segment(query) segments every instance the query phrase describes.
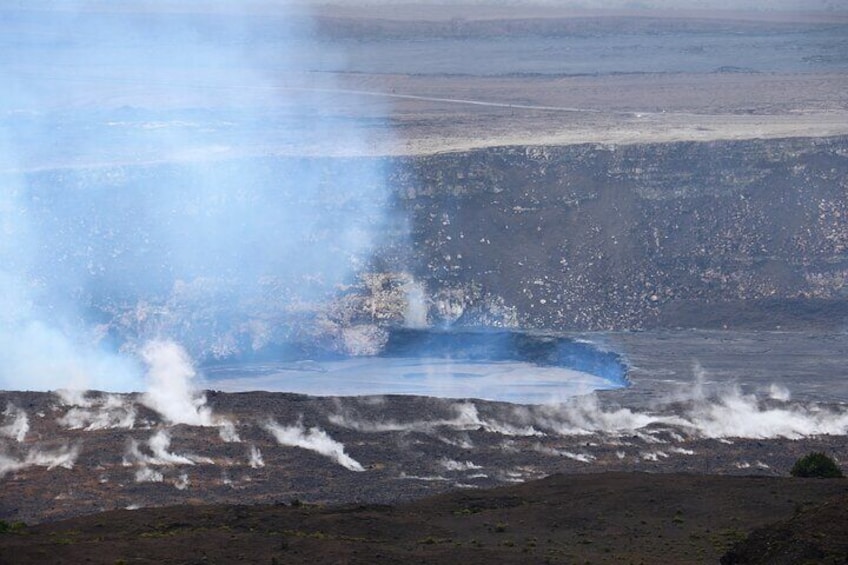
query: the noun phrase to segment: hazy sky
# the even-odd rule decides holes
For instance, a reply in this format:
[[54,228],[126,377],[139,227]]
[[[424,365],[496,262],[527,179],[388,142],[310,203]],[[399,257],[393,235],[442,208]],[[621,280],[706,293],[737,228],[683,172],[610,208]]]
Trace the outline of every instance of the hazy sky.
[[843,11],[848,10],[844,0],[461,0],[457,1],[443,0],[300,0],[291,4],[336,5],[354,6],[359,5],[403,4],[438,4],[451,5],[462,4],[471,5],[516,6],[525,5],[591,9],[652,8],[664,9],[749,10],[763,11],[774,10],[792,10],[805,11],[830,9]]
[[[470,5],[510,7],[531,6],[549,6],[553,8],[582,9],[645,9],[765,11],[829,11],[848,12],[848,4],[843,0],[210,0],[31,0],[21,4],[17,7],[42,9],[46,8],[62,10],[93,7],[114,9],[122,4],[134,10],[144,7],[164,7],[183,10],[190,7],[206,10],[277,10],[283,7],[306,6],[367,6],[416,4],[421,5],[444,5],[449,6]],[[7,9],[11,6],[1,6]]]

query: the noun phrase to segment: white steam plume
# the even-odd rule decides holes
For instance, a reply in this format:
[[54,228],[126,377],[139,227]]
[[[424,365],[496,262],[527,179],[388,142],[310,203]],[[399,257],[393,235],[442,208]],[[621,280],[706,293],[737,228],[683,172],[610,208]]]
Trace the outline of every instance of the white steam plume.
[[167,466],[182,465],[194,465],[198,463],[214,463],[211,459],[194,455],[179,455],[169,451],[171,440],[170,435],[167,430],[159,430],[148,439],[147,443],[152,455],[145,454],[141,450],[138,443],[135,439],[130,439],[124,459],[124,466],[141,465]]
[[185,490],[190,486],[191,482],[188,477],[187,473],[181,473],[178,477],[174,482],[174,487],[178,490]]
[[439,460],[439,464],[448,471],[459,471],[478,470],[483,467],[470,461],[461,462],[444,457]]
[[586,435],[596,433],[603,433],[616,436],[632,434],[650,425],[658,423],[670,425],[685,425],[686,421],[681,417],[660,415],[653,413],[643,413],[626,408],[608,408],[602,407],[596,394],[590,394],[585,396],[577,397],[562,405],[546,405],[527,413],[524,417],[530,419],[542,428],[551,430],[554,434],[563,436]]
[[68,469],[72,469],[79,454],[79,446],[64,446],[53,450],[43,450],[35,448],[30,450],[24,458],[20,459],[4,454],[0,454],[0,478],[11,472],[14,472],[35,466],[45,467],[49,470],[59,467]]
[[564,457],[585,463],[590,463],[596,459],[596,457],[587,453],[577,453],[565,450],[558,449],[551,447],[545,446],[539,443],[535,443],[532,447],[533,450],[546,455]]
[[69,410],[61,417],[57,419],[57,423],[69,429],[99,430],[104,429],[131,429],[135,426],[136,410],[134,405],[130,399],[114,394],[108,394],[97,397],[88,397],[81,391],[61,390],[56,392],[65,405],[70,406]]
[[142,397],[142,403],[159,413],[170,423],[203,426],[213,426],[212,410],[206,405],[206,396],[194,388],[193,383],[196,373],[188,353],[181,347],[172,341],[155,341],[147,344],[141,351],[142,358],[148,366],[148,385],[146,393]]
[[283,426],[276,422],[270,421],[264,426],[276,439],[280,445],[298,447],[316,452],[333,460],[348,470],[359,472],[365,471],[362,465],[345,453],[344,445],[334,440],[323,430],[317,427],[305,429],[301,422],[293,426]]
[[84,429],[89,431],[107,429],[130,429],[134,428],[136,415],[134,407],[131,405],[115,409],[90,410],[74,407],[70,408],[66,414],[57,420],[59,424],[69,429]]
[[676,400],[685,406],[682,416],[684,427],[688,427],[693,435],[717,439],[738,437],[763,439],[772,438],[797,439],[803,437],[821,435],[845,435],[848,431],[848,408],[829,408],[813,403],[807,404],[790,402],[791,396],[790,391],[781,385],[772,384],[764,393],[765,398],[753,393],[745,394],[737,384],[713,387],[710,391],[705,383],[707,373],[697,361],[693,366],[694,384],[689,391],[677,395]]
[[152,482],[162,482],[164,477],[162,473],[147,466],[143,465],[136,470],[135,475],[135,480],[137,483]]
[[827,435],[848,435],[848,410],[839,411],[814,405],[809,406],[799,405],[768,406],[754,394],[744,394],[739,387],[735,386],[728,391],[713,399],[696,399],[684,419],[697,435],[709,438],[730,438],[734,437],[755,438],[779,438],[797,439],[808,436]]
[[8,403],[6,408],[3,414],[7,422],[0,426],[0,435],[11,438],[20,443],[23,442],[29,429],[29,423],[27,413],[23,410],[12,404]]
[[433,475],[427,476],[409,475],[402,471],[396,478],[406,480],[415,480],[427,482],[446,482],[452,480],[444,476]]
[[670,439],[678,442],[690,438],[784,438],[793,439],[821,435],[848,435],[848,407],[790,401],[791,395],[785,387],[774,385],[759,393],[744,393],[739,386],[708,387],[704,384],[702,372],[696,367],[696,379],[686,390],[670,395],[649,409],[627,408],[602,403],[597,393],[571,398],[566,403],[499,409],[483,416],[474,402],[453,403],[454,417],[429,420],[398,421],[394,420],[366,420],[343,408],[327,417],[333,424],[366,433],[395,432],[414,432],[434,434],[441,428],[463,431],[485,431],[506,436],[574,436],[602,434],[612,437],[637,436],[646,443],[664,444]]
[[241,442],[240,438],[233,422],[223,417],[213,415],[211,408],[207,406],[205,393],[196,388],[195,381],[197,375],[191,359],[185,349],[171,341],[153,341],[146,344],[141,352],[142,358],[148,366],[147,378],[148,388],[141,398],[142,403],[162,415],[168,423],[201,426],[217,426],[223,442]]
[[514,425],[489,418],[482,418],[476,405],[472,402],[454,403],[451,407],[457,416],[451,419],[423,420],[417,420],[409,422],[399,422],[391,420],[372,422],[360,420],[347,414],[332,414],[328,416],[330,422],[339,426],[363,432],[372,433],[395,431],[433,433],[440,428],[449,428],[461,431],[480,430],[507,436],[541,436],[546,434],[529,425]]
[[773,399],[778,401],[787,402],[791,400],[791,393],[785,386],[774,383],[769,386],[768,393],[769,398]]
[[415,328],[426,328],[428,324],[428,308],[425,289],[421,283],[415,282],[411,282],[406,289],[407,304],[404,314],[404,323],[406,327]]
[[790,402],[790,392],[782,386],[771,386],[764,394],[744,393],[738,385],[709,388],[705,385],[703,370],[695,366],[695,381],[688,389],[672,395],[649,411],[642,411],[602,406],[596,394],[571,399],[567,404],[545,406],[524,410],[521,418],[558,435],[566,436],[601,433],[613,436],[637,435],[647,442],[662,443],[651,434],[664,433],[680,438],[675,429],[689,437],[724,439],[737,437],[762,439],[777,438],[797,439],[811,436],[848,434],[848,407],[838,406],[830,407],[815,403]]
[[261,452],[255,445],[251,445],[248,450],[249,466],[255,469],[260,468],[265,466],[264,460]]
[[453,405],[457,413],[457,419],[447,424],[458,429],[463,430],[482,429],[489,432],[507,436],[541,436],[545,434],[531,426],[516,426],[505,422],[501,422],[488,418],[481,418],[477,406],[470,402]]
[[0,51],[0,287],[0,389],[54,390],[58,388],[143,391],[143,372],[134,356],[121,354],[154,337],[176,339],[198,357],[238,354],[269,344],[271,327],[287,328],[291,303],[324,300],[368,260],[389,196],[382,164],[376,159],[326,165],[326,155],[361,155],[369,149],[361,128],[351,118],[352,92],[335,91],[330,73],[313,73],[314,63],[344,71],[345,63],[337,45],[314,41],[309,11],[288,1],[249,6],[237,2],[197,3],[185,10],[147,1],[142,11],[95,0],[4,3],[0,35],[15,38],[15,48]]
[[80,389],[66,389],[63,388],[53,391],[59,398],[63,405],[83,408],[89,408],[100,403],[98,400],[88,395],[86,390]]
[[226,443],[238,443],[242,441],[236,429],[235,424],[231,421],[218,418],[219,437]]

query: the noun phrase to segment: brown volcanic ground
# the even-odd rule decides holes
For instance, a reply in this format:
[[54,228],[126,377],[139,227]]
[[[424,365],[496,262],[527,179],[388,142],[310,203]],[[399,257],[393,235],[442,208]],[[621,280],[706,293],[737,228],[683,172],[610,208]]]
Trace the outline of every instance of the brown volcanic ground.
[[[703,477],[675,474],[605,473],[579,476],[555,475],[539,481],[492,490],[456,492],[395,506],[351,505],[331,508],[298,504],[172,507],[109,512],[75,520],[24,528],[0,536],[0,563],[229,563],[234,562],[257,563],[577,563],[715,563],[728,546],[741,539],[747,530],[780,517],[808,520],[820,535],[802,545],[782,538],[782,554],[825,562],[844,562],[846,537],[845,484],[839,479],[809,480],[754,477]],[[769,560],[745,560],[739,549],[731,563],[794,563],[798,560],[779,559],[780,552],[773,548]]]
[[[533,406],[475,400],[404,396],[332,398],[267,392],[207,393],[204,407],[174,390],[167,404],[139,395],[82,395],[28,392],[0,392],[0,404],[7,407],[0,425],[3,447],[0,519],[30,523],[114,509],[184,503],[242,503],[285,502],[295,498],[308,503],[392,503],[459,488],[490,487],[562,473],[593,473],[609,471],[676,472],[786,476],[794,460],[811,451],[826,451],[840,461],[848,460],[845,437],[848,426],[847,392],[840,365],[848,340],[844,334],[732,332],[646,332],[594,335],[593,340],[623,354],[630,364],[631,387],[579,397],[563,403]],[[269,427],[287,428],[287,439],[279,443]],[[277,373],[279,390],[285,387],[285,370]]]
[[[843,435],[818,435],[796,439],[735,437],[746,424],[798,417],[815,423],[823,410],[833,410],[836,429],[846,417],[843,407],[812,406],[760,399],[757,407],[727,408],[745,400],[730,394],[709,399],[673,401],[656,410],[630,410],[592,396],[570,405],[530,407],[470,400],[448,400],[419,397],[318,398],[278,393],[209,394],[209,404],[215,415],[233,422],[238,441],[213,426],[173,425],[143,405],[132,403],[137,415],[133,428],[69,429],[65,417],[70,412],[91,414],[84,423],[88,427],[106,423],[106,412],[121,418],[133,397],[110,397],[125,403],[123,409],[69,407],[50,393],[4,393],[5,400],[29,413],[31,428],[22,442],[6,439],[0,519],[32,523],[115,509],[176,504],[289,502],[294,499],[310,503],[393,503],[460,488],[482,488],[539,478],[555,473],[595,473],[607,471],[677,472],[785,476],[795,459],[813,450],[827,452],[844,461],[848,458]],[[314,448],[279,444],[265,425],[271,421],[300,432]],[[666,424],[677,414],[695,424]],[[261,456],[261,464],[250,458],[254,448]]]
[[[5,393],[3,476],[0,518],[7,524],[44,522],[0,535],[0,560],[12,563],[47,562],[234,562],[457,562],[610,562],[695,563],[716,561],[750,531],[782,519],[776,530],[760,530],[748,545],[735,546],[732,561],[763,554],[763,544],[794,556],[842,555],[846,518],[830,500],[847,492],[845,481],[792,479],[786,476],[794,460],[811,451],[826,451],[841,461],[848,459],[845,438],[847,415],[844,404],[815,399],[844,397],[842,380],[815,358],[835,358],[845,342],[844,335],[719,332],[607,334],[606,341],[631,354],[633,387],[600,393],[559,405],[525,406],[492,402],[402,396],[319,398],[281,393],[207,393],[207,405],[182,414],[187,421],[207,416],[207,425],[173,424],[140,395]],[[783,381],[797,393],[794,401],[764,383]],[[692,373],[690,355],[696,355],[708,370],[699,382]],[[792,383],[818,366],[816,383]],[[736,374],[744,391],[728,386]],[[278,424],[279,442],[268,424]]]

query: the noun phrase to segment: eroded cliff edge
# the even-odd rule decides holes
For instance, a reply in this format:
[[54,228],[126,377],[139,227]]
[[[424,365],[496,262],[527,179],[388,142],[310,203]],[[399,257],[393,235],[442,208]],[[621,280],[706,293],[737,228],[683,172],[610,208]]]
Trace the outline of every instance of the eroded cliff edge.
[[[139,343],[171,334],[199,359],[224,359],[266,352],[277,356],[294,346],[293,358],[310,357],[324,351],[367,356],[381,351],[391,327],[449,325],[523,328],[559,332],[659,328],[812,329],[843,330],[848,318],[848,136],[833,137],[612,145],[511,146],[413,156],[334,158],[272,156],[204,162],[198,178],[178,162],[36,171],[26,175],[29,212],[47,227],[41,282],[87,304],[87,312],[115,344]],[[242,180],[245,198],[220,211],[223,232],[246,241],[245,272],[213,271],[191,277],[172,272],[167,261],[171,235],[182,233],[182,223],[197,207],[191,198],[156,218],[136,220],[138,203],[156,205],[158,194],[186,185],[197,198],[209,198],[205,182],[219,177]],[[254,242],[250,210],[251,194],[294,205],[308,200],[315,226],[295,242]],[[353,224],[374,240],[360,256],[349,257],[338,227]],[[355,267],[350,280],[338,286],[311,253],[322,253]],[[93,280],[83,288],[63,274],[69,264],[91,266]],[[358,214],[350,202],[359,191],[384,199]],[[259,216],[283,238],[287,219],[271,212]],[[112,292],[110,271],[142,285]],[[306,172],[320,182],[318,193],[308,192],[294,171]],[[74,186],[95,196],[95,206],[62,186]],[[378,178],[360,174],[377,164],[385,174]],[[378,188],[360,187],[361,182],[380,183]],[[214,246],[191,253],[216,253]],[[154,231],[163,222],[172,231]]]
[[416,278],[425,284],[434,317],[460,323],[500,323],[559,330],[636,329],[650,327],[840,327],[848,317],[848,137],[620,145],[581,145],[550,147],[501,147],[392,160],[390,180],[396,192],[395,211],[408,220],[412,238],[406,253],[401,245],[383,251],[385,266],[408,262]]

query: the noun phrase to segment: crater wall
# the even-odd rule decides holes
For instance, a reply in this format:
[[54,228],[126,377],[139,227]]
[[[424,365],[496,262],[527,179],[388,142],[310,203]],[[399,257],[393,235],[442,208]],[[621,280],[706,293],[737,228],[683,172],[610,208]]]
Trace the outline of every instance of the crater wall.
[[[171,271],[168,235],[181,232],[183,217],[191,218],[194,200],[160,218],[139,214],[162,190],[187,186],[183,168],[170,163],[37,171],[27,175],[27,211],[43,227],[38,281],[60,298],[83,303],[86,320],[101,325],[115,344],[139,343],[169,334],[201,360],[271,354],[310,358],[327,351],[358,355],[379,353],[392,327],[449,325],[523,328],[557,332],[662,328],[809,329],[843,330],[848,319],[848,137],[840,137],[615,145],[513,146],[403,157],[314,158],[276,156],[204,163],[202,179],[238,179],[244,170],[262,182],[243,184],[244,201],[215,217],[227,222],[224,252],[232,239],[255,251],[240,274],[217,268],[190,275]],[[384,171],[387,191],[380,191],[381,205],[358,210],[349,203],[362,167],[373,169]],[[294,244],[286,241],[285,203],[305,201],[320,220]],[[339,229],[352,217],[375,241],[352,258]],[[354,278],[340,285],[321,282],[336,280],[312,255],[326,247],[336,263],[350,263]],[[321,180],[321,194],[309,194],[290,172],[309,169]],[[282,204],[262,214],[263,226],[250,222],[253,198]],[[216,264],[216,248],[190,250]],[[210,197],[203,184],[188,185],[198,199]],[[83,193],[57,188],[72,185]]]
[[848,317],[848,137],[769,140],[691,142],[613,146],[502,147],[393,160],[391,181],[396,191],[396,211],[408,220],[412,238],[405,259],[399,247],[384,250],[384,260],[409,262],[416,278],[426,285],[434,316],[460,323],[512,324],[561,330],[633,329],[665,326],[774,328],[805,326],[840,327]]

